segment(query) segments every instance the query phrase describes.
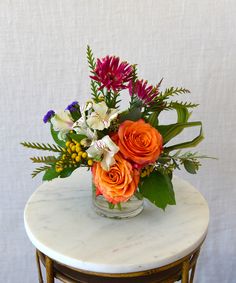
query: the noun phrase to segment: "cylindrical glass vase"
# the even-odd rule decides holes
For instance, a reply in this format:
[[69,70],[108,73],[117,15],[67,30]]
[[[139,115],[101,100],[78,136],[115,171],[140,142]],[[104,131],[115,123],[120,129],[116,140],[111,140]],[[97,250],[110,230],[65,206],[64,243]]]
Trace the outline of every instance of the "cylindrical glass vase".
[[96,196],[96,193],[94,185],[91,187],[93,188],[93,192],[92,196],[93,200],[93,206],[96,213],[101,216],[111,218],[119,219],[130,218],[135,216],[139,214],[143,209],[143,199],[136,197],[135,195],[130,198],[127,202],[123,202],[117,205],[113,205],[111,204],[101,195]]

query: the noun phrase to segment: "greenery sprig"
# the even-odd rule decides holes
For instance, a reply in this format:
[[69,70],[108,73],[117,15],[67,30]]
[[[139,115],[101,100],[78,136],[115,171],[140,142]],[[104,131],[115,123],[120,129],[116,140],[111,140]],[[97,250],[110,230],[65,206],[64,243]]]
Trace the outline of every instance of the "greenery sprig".
[[38,174],[51,168],[51,166],[41,166],[43,167],[38,167],[34,169],[34,170],[31,174],[32,178],[36,177]]
[[176,95],[184,94],[188,94],[191,92],[188,89],[180,87],[169,87],[171,88],[167,88],[164,92],[160,92],[157,98],[155,99],[160,100],[165,100]]
[[95,72],[94,71],[96,67],[96,63],[92,50],[88,44],[87,46],[87,50],[86,55],[87,53],[87,59],[89,67],[91,71],[91,72]]
[[27,142],[21,142],[21,144],[25,147],[39,150],[43,150],[57,152],[63,152],[63,148],[60,147],[60,146],[53,144],[46,143],[48,144],[41,143]]
[[59,158],[57,158],[54,156],[40,156],[36,157],[33,157],[29,158],[31,159],[33,163],[44,163],[49,164],[56,163],[58,159]]

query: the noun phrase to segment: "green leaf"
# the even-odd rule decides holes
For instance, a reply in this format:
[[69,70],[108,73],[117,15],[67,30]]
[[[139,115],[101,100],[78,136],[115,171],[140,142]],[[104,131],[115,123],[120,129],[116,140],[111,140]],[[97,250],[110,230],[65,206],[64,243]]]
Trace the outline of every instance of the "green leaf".
[[153,203],[158,207],[164,210],[168,204],[172,205],[176,204],[175,200],[175,196],[172,183],[170,177],[167,175],[161,174],[160,172],[154,171],[146,178],[144,180],[139,186],[140,192],[143,196]]
[[60,132],[54,130],[52,124],[51,125],[50,129],[51,127],[51,134],[53,138],[53,139],[59,146],[64,147],[65,147],[65,143],[62,139],[61,141],[58,137],[58,133]]
[[67,167],[69,168],[65,168],[61,173],[60,171],[60,177],[63,178],[69,177],[76,168],[74,167]]
[[201,124],[200,132],[198,136],[192,140],[187,142],[182,143],[167,147],[165,147],[165,152],[169,152],[173,150],[176,150],[185,148],[194,147],[198,145],[204,138],[203,133],[202,126]]
[[158,112],[154,112],[149,116],[148,121],[151,126],[156,127],[158,126],[158,117],[159,113]]
[[76,112],[74,109],[74,111],[70,111],[70,113],[72,117],[73,121],[77,121],[80,117],[81,119],[81,114],[79,106],[77,106],[76,108]]
[[185,128],[199,126],[203,125],[202,124],[200,121],[196,121],[196,122],[177,123],[176,124],[162,125],[157,127],[158,130],[161,134],[163,138],[164,142],[165,145],[167,143],[176,136]]
[[192,174],[196,174],[197,172],[196,164],[192,161],[188,160],[186,160],[183,162],[184,168],[185,166],[186,171]]
[[58,171],[57,173],[54,166],[52,167],[47,170],[46,171],[43,177],[44,182],[45,181],[49,181],[53,179],[58,177],[60,173]]
[[136,121],[140,119],[141,117],[141,113],[140,108],[132,108],[132,109],[125,111],[121,113],[120,112],[119,119],[119,120],[121,123],[125,121],[126,120]]
[[178,118],[177,121],[179,123],[186,123],[188,120],[191,114],[191,112],[189,112],[187,108],[183,106],[176,105],[172,107],[176,110]]
[[78,142],[79,142],[85,138],[87,138],[87,136],[85,135],[72,133],[67,135],[69,136],[69,137],[74,140]]
[[[189,112],[187,108],[183,106],[176,105],[172,107],[176,110],[177,114],[177,123],[187,123],[190,116],[191,116],[191,112]],[[176,133],[176,135],[178,135],[182,132],[184,128],[179,128],[179,129]]]

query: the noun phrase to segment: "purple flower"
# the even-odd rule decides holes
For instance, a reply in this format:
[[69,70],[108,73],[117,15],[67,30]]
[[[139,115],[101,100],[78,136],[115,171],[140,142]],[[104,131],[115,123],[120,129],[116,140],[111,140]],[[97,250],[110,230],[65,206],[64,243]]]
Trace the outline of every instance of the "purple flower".
[[53,110],[49,110],[45,115],[43,118],[43,122],[46,123],[55,115],[55,112]]
[[77,111],[78,109],[78,103],[79,102],[75,101],[73,102],[67,106],[68,107],[64,110],[69,110],[71,112]]

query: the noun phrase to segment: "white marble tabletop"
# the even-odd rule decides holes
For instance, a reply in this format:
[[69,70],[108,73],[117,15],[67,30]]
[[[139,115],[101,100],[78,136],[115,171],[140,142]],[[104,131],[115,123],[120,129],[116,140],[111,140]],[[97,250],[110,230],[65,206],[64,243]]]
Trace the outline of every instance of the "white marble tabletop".
[[97,215],[92,208],[92,203],[90,183],[90,175],[80,168],[71,177],[43,183],[33,194],[26,205],[24,215],[25,227],[30,240],[36,248],[53,259],[72,267],[95,272],[116,273],[121,273],[141,271],[158,267],[171,263],[190,253],[199,245],[206,235],[209,219],[209,212],[207,203],[200,193],[191,185],[185,181],[176,177],[174,179],[177,206],[168,206],[165,212],[146,201],[143,212],[134,218],[122,220],[109,219]]

